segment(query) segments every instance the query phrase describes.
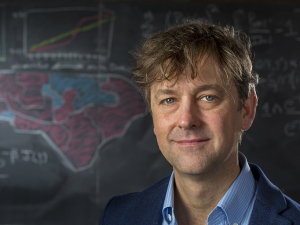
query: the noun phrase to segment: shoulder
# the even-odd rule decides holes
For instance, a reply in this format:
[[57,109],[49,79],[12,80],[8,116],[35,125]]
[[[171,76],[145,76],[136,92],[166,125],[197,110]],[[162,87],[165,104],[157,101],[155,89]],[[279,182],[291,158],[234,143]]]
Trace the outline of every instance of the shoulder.
[[131,193],[114,197],[108,203],[103,213],[101,218],[100,225],[106,225],[113,224],[111,225],[124,224],[144,224],[140,221],[146,221],[152,217],[153,221],[154,217],[160,217],[163,204],[165,195],[169,181],[169,177],[167,177],[162,180],[156,183],[152,186],[142,192]]
[[281,190],[270,181],[258,166],[250,164],[251,170],[255,179],[258,181],[257,190],[257,194],[256,199],[253,210],[253,217],[260,218],[258,221],[261,221],[261,218],[269,218],[267,219],[273,218],[277,218],[277,220],[282,219],[286,219],[294,222],[294,224],[300,224],[300,205],[296,202],[281,192]]
[[282,214],[290,218],[297,218],[297,221],[299,225],[300,223],[300,207],[299,203],[296,202],[287,196],[284,195],[287,203],[287,210]]
[[150,187],[145,190],[141,192],[130,193],[128,194],[117,196],[111,199],[109,203],[108,204],[109,207],[113,207],[117,209],[123,207],[121,206],[126,206],[126,208],[131,207],[138,207],[141,205],[145,204],[145,201],[147,201],[147,205],[153,201],[157,201],[160,197],[164,197],[168,185],[169,179],[169,177],[164,178],[164,179],[159,181]]

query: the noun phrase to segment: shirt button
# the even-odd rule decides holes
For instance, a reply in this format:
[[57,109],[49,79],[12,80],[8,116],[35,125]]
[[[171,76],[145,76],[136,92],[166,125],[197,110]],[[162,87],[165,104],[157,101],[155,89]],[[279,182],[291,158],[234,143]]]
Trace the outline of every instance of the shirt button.
[[169,213],[168,215],[168,220],[171,221],[172,219],[171,215]]
[[236,223],[232,224],[235,225],[239,225]]

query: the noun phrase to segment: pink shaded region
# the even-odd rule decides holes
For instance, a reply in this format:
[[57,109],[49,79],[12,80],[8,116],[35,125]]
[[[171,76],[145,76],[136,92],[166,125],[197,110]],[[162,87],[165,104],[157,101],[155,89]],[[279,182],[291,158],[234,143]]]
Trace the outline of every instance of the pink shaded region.
[[71,134],[71,137],[69,146],[69,150],[65,153],[68,158],[77,168],[87,165],[91,160],[99,144],[102,140],[102,134],[99,130],[92,126],[90,119],[86,117],[83,113],[81,113],[70,117],[67,123],[65,124]]
[[33,74],[25,73],[20,76],[16,85],[16,76],[10,74],[0,76],[0,93],[4,102],[0,102],[0,112],[8,110],[19,113],[15,118],[16,128],[25,131],[44,131],[53,142],[65,155],[76,169],[88,165],[91,161],[99,145],[108,138],[112,138],[125,132],[126,127],[135,116],[145,112],[146,106],[138,90],[125,80],[116,78],[112,78],[107,82],[103,84],[100,88],[116,94],[119,98],[119,102],[111,106],[105,106],[95,105],[87,108],[83,111],[74,111],[72,106],[77,96],[76,90],[68,89],[63,93],[64,105],[57,109],[52,109],[52,99],[42,96],[42,85],[48,82],[48,76],[41,74]]
[[64,91],[63,95],[64,105],[57,109],[54,109],[54,117],[57,122],[61,122],[65,120],[69,115],[72,111],[73,113],[73,107],[72,107],[74,99],[75,99],[77,95],[76,91],[72,89],[67,89],[69,90]]
[[56,144],[59,149],[63,151],[67,149],[68,139],[68,132],[63,129],[62,126],[58,125],[52,125],[54,124],[47,125],[36,122],[35,121],[22,118],[23,117],[16,116],[15,121],[16,128],[20,129],[24,131],[36,131],[41,130],[48,134],[52,141]]
[[18,83],[24,87],[26,88],[26,92],[24,94],[20,99],[26,106],[42,106],[43,104],[43,97],[41,94],[42,89],[42,85],[48,82],[48,76],[45,74],[36,74],[24,73],[18,76]]
[[44,104],[42,108],[40,109],[32,109],[24,107],[24,105],[19,103],[19,102],[14,100],[14,99],[9,96],[5,99],[6,104],[9,105],[12,110],[27,116],[33,118],[46,121],[52,121],[52,101],[51,99],[46,97],[44,100]]
[[17,84],[16,83],[16,75],[12,74],[2,74],[0,77],[0,94],[1,94],[3,99],[7,99],[7,95],[11,95],[15,100],[17,98],[23,93],[24,89],[23,87]]
[[23,73],[19,75],[18,79],[18,83],[24,86],[29,87],[36,86],[40,86],[40,88],[43,84],[48,83],[48,75],[44,74],[32,73]]
[[118,135],[124,132],[125,127],[130,120],[137,115],[145,112],[146,106],[144,102],[142,97],[136,88],[124,80],[115,78],[111,78],[110,81],[102,85],[100,89],[111,91],[117,94],[119,98],[119,103],[113,106],[99,106],[93,107],[86,109],[86,113],[92,117],[98,126],[100,126],[104,131],[105,135],[105,139]]
[[42,85],[48,81],[48,76],[44,74],[35,74],[25,73],[18,76],[9,74],[3,74],[0,78],[0,94],[2,94],[2,98],[8,107],[14,111],[35,119],[50,121],[52,120],[52,99],[45,97],[43,97],[41,93],[42,89]]
[[[87,108],[84,112],[86,116],[82,114],[71,116],[66,124],[66,126],[70,131],[72,135],[70,142],[69,150],[65,153],[72,163],[77,168],[87,165],[91,160],[99,144],[106,139],[120,134],[125,132],[125,128],[132,118],[141,113],[145,113],[146,106],[140,93],[129,83],[121,79],[111,78],[110,81],[102,85],[100,89],[110,91],[116,93],[120,99],[118,104],[111,106],[94,106]],[[99,129],[93,127],[89,116],[93,119]],[[102,141],[102,134],[100,131],[104,132],[105,139]]]

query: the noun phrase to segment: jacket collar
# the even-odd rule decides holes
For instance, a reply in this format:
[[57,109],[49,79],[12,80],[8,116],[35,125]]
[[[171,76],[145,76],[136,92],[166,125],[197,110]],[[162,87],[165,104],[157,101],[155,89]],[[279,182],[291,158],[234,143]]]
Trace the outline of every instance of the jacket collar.
[[250,220],[250,225],[264,224],[281,225],[291,225],[292,223],[291,221],[280,215],[280,213],[284,211],[287,207],[286,201],[280,189],[271,183],[259,167],[253,164],[249,164],[254,177],[258,181],[257,190],[257,194],[253,209]]
[[139,211],[140,210],[146,210],[144,211],[146,212],[142,213],[142,217],[144,217],[145,221],[153,221],[148,225],[161,225],[162,221],[163,221],[162,210],[164,199],[167,189],[170,176],[169,176],[158,182],[143,192],[145,198],[141,198],[142,202],[143,200],[144,207],[140,207]]

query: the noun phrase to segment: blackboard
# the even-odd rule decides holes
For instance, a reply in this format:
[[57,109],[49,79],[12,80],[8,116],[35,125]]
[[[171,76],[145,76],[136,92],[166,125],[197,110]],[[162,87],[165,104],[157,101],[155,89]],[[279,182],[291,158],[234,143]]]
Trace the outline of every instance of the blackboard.
[[300,202],[300,146],[300,3],[259,3],[155,2],[105,2],[1,2],[0,9],[0,199],[0,224],[51,224],[93,225],[97,224],[106,203],[113,195],[142,190],[161,178],[169,175],[172,169],[161,155],[155,140],[151,116],[137,87],[130,80],[130,69],[133,63],[130,52],[146,38],[157,32],[188,18],[208,19],[216,23],[233,25],[250,36],[255,54],[254,69],[261,75],[258,87],[259,102],[255,121],[251,129],[244,136],[240,149],[247,157],[249,161],[260,166],[268,177],[287,195]]

